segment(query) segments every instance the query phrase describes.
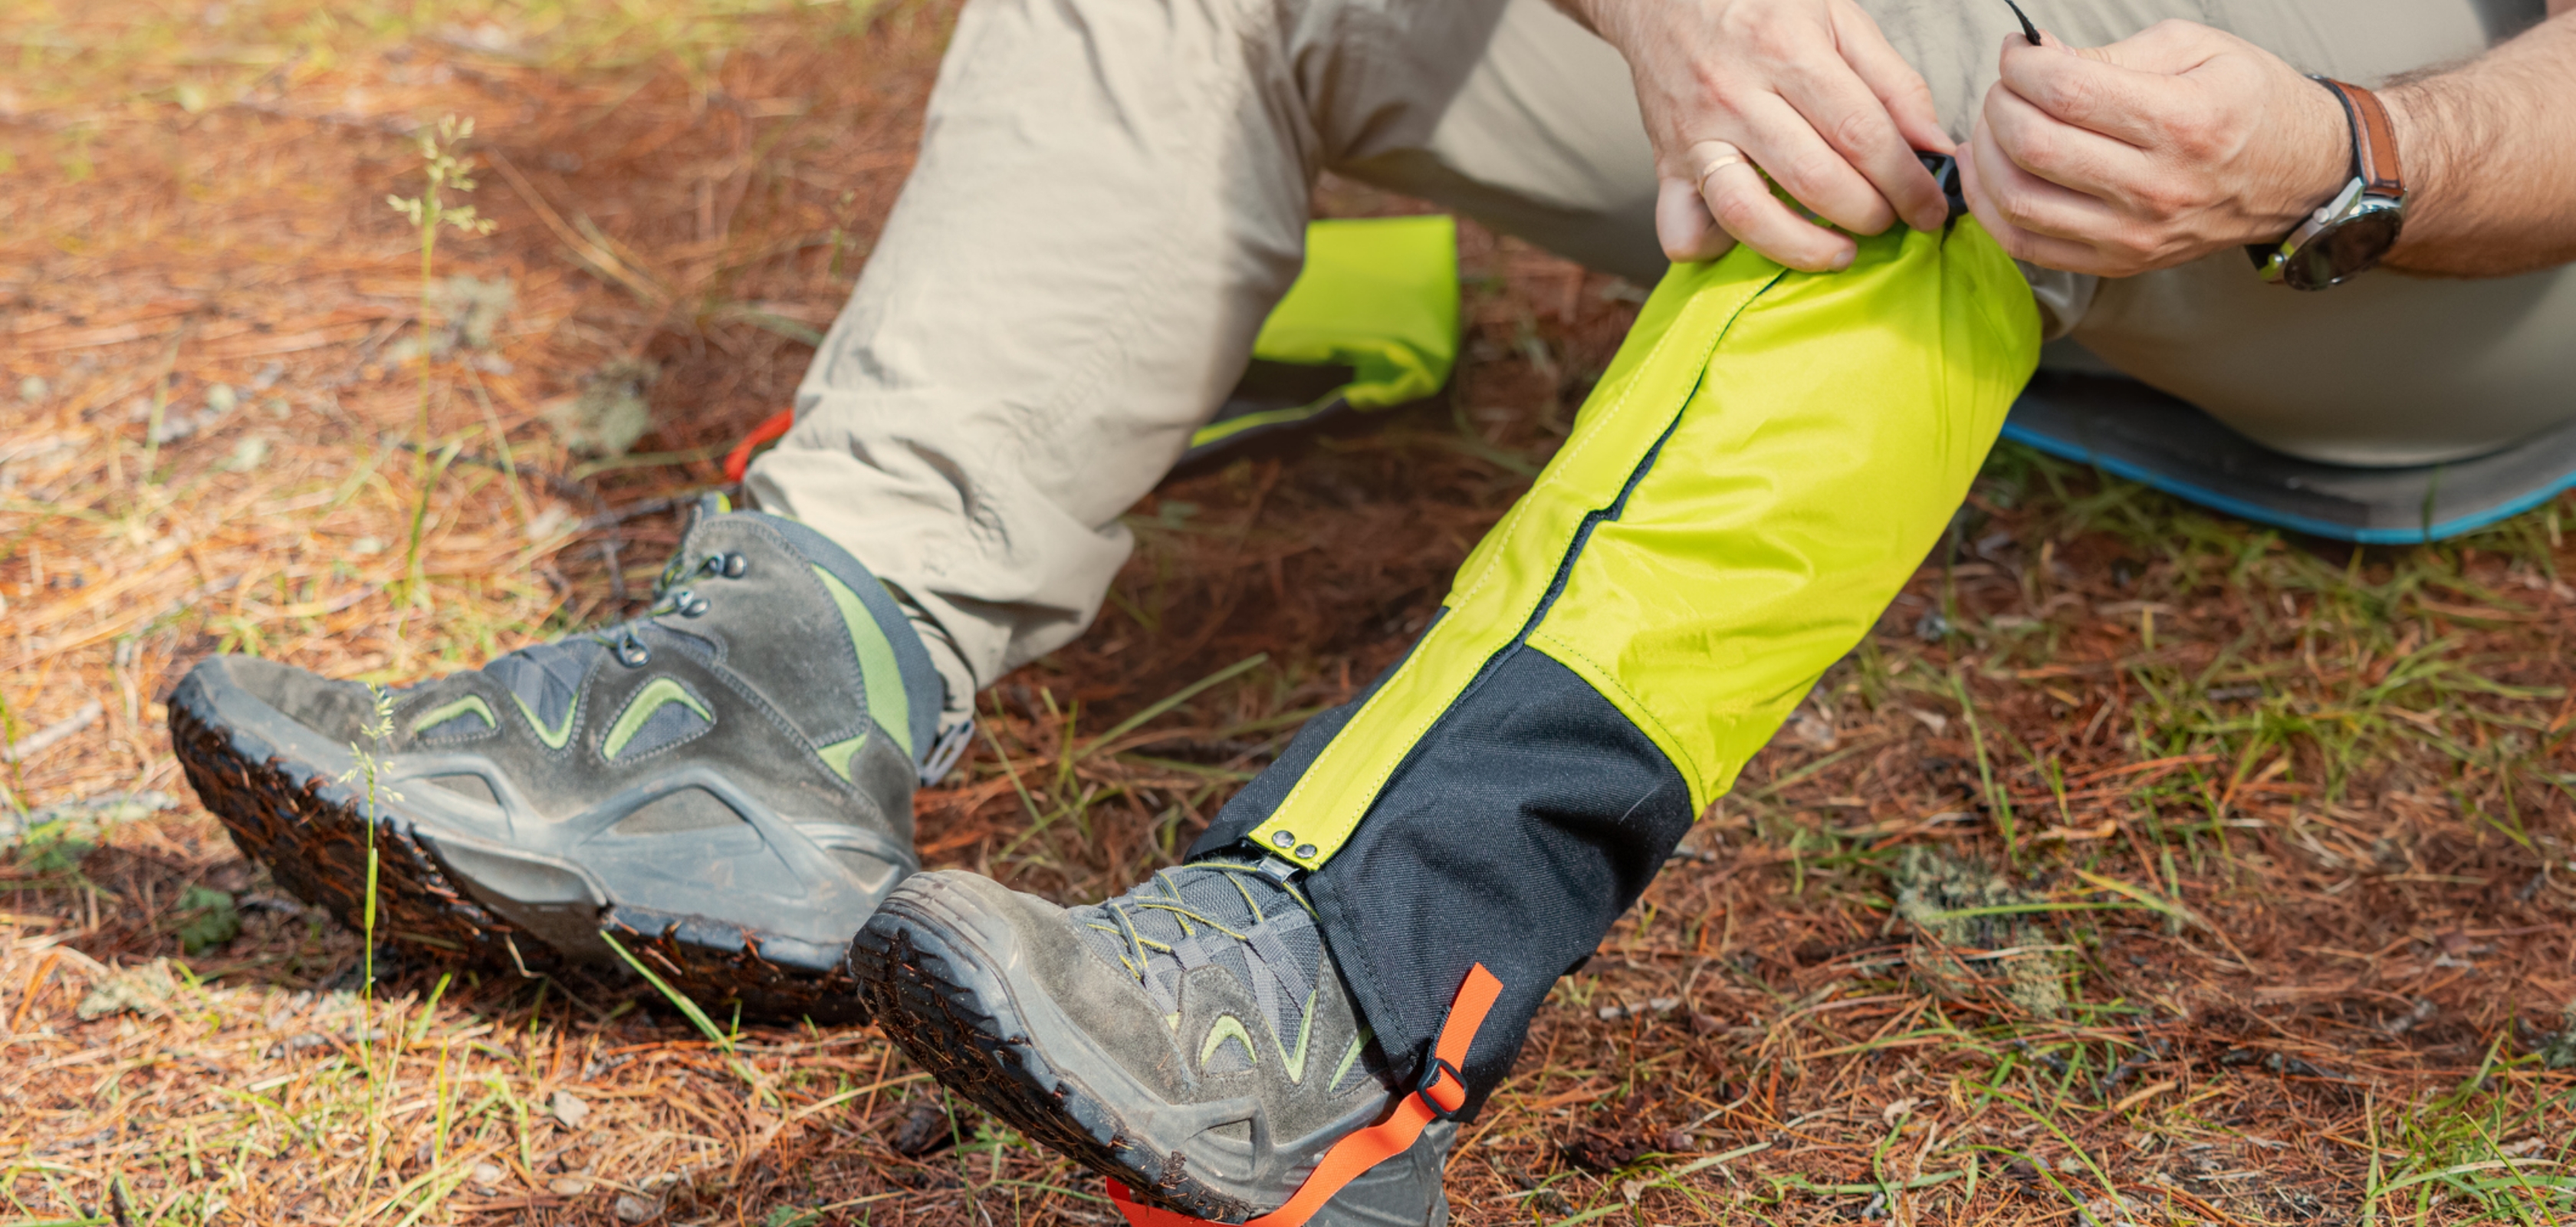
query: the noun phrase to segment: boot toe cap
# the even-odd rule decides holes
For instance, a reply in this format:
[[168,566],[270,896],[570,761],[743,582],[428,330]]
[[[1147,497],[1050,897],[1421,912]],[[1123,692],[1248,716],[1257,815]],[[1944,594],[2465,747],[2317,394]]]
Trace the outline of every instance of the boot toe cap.
[[223,725],[258,722],[265,718],[283,717],[339,745],[364,739],[375,718],[375,699],[364,684],[329,680],[299,668],[255,657],[224,655],[206,658],[192,668],[182,686],[194,689],[202,714]]

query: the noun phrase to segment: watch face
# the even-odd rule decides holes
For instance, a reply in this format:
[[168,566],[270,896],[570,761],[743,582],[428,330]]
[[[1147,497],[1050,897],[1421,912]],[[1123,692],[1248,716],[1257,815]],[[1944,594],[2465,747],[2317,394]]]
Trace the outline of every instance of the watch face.
[[2374,266],[2395,243],[2403,226],[2403,205],[2382,198],[2364,197],[2352,212],[2326,228],[2285,259],[2281,280],[2295,289],[2312,290],[2333,286]]

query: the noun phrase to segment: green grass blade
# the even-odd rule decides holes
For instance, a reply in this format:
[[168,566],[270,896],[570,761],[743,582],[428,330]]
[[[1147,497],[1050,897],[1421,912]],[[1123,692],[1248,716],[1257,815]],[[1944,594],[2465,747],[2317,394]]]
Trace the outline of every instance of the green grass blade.
[[630,952],[607,931],[601,930],[600,936],[614,952],[687,1017],[696,1029],[724,1054],[735,1074],[765,1102],[772,1102],[774,1098],[762,1080],[737,1054],[734,1040],[717,1026],[698,1004],[664,980]]
[[1266,651],[1241,660],[1191,684],[1142,710],[1095,738],[1073,757],[1078,760],[1098,751],[1102,746],[1160,716],[1201,693],[1261,665],[1270,658]]

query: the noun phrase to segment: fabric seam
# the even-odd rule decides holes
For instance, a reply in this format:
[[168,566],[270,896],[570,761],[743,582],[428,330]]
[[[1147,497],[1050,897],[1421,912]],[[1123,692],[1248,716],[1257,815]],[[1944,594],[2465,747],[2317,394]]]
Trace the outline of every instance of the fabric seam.
[[[1357,815],[1344,820],[1337,816],[1329,825],[1335,832],[1332,846],[1304,866],[1310,870],[1321,866],[1346,844],[1411,751],[1472,687],[1492,662],[1526,640],[1540,611],[1545,607],[1549,594],[1544,593],[1533,603],[1532,610],[1509,640],[1498,646],[1488,659],[1433,712],[1409,725],[1400,738],[1408,750],[1380,768],[1359,792],[1364,799],[1344,802],[1357,807]],[[1739,298],[1718,312],[1704,342],[1700,344],[1702,375],[1691,380],[1671,409],[1676,424],[1705,380],[1704,367],[1745,309],[1786,278],[1787,270],[1781,267],[1770,276],[1746,287]],[[1506,534],[1471,585],[1450,607],[1454,609],[1468,607],[1494,580],[1509,552],[1507,544],[1533,501],[1526,493],[1495,532]],[[1281,815],[1293,811],[1316,777],[1315,767],[1322,765],[1320,755],[1271,815],[1250,834],[1256,838],[1279,821]],[[1349,725],[1357,725],[1368,716],[1368,709],[1387,696],[1422,665],[1422,653],[1410,653],[1405,664],[1352,719]],[[1669,348],[1690,343],[1677,338],[1686,331],[1677,320],[1636,367],[1639,372],[1653,369],[1664,359]],[[1569,564],[1593,518],[1587,512],[1554,548],[1560,557],[1560,577]],[[1606,409],[1606,416],[1619,417],[1629,409],[1643,379],[1633,379]],[[1597,431],[1575,443],[1570,453],[1561,453],[1551,463],[1551,467],[1561,463],[1571,468],[1605,431]],[[1657,452],[1651,445],[1637,465],[1647,464]],[[1622,494],[1633,488],[1636,470],[1632,467],[1630,481],[1623,483]],[[1670,434],[1670,422],[1657,436],[1657,443]],[[1682,308],[1686,314],[1699,304],[1695,302]]]
[[[1695,802],[1709,773],[1688,754],[1675,752],[1681,740],[1631,689],[1619,682],[1607,666],[1571,643],[1541,628],[1530,633],[1529,640],[1545,654],[1573,667],[1598,689],[1615,692],[1628,700],[1633,709],[1614,703],[1629,718],[1651,726],[1650,738],[1672,759],[1687,767],[1691,778],[1687,780]],[[1575,667],[1565,660],[1570,655],[1584,667]]]

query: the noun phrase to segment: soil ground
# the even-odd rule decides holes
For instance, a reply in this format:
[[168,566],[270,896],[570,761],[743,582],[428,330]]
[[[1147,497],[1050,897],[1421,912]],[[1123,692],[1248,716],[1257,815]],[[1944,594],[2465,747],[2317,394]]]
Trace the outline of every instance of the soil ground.
[[[717,455],[779,407],[861,267],[908,166],[952,6],[901,4],[21,0],[0,35],[0,518],[0,1134],[0,1223],[1113,1223],[1092,1179],[944,1096],[872,1030],[714,1023],[721,1045],[632,989],[445,966],[438,950],[386,940],[369,989],[362,940],[279,894],[197,805],[169,753],[161,700],[193,659],[238,650],[397,685],[635,610],[679,531],[673,500],[721,483]],[[2576,840],[2565,503],[2437,548],[2348,550],[2250,528],[2007,446],[1905,594],[1695,830],[1645,901],[1554,994],[1510,1083],[1465,1134],[1448,1179],[1458,1221],[2190,1223],[2563,1221],[2576,1207]],[[1467,362],[1444,400],[1169,482],[1131,514],[1139,549],[1087,637],[997,686],[963,772],[917,801],[925,855],[1070,901],[1100,899],[1170,858],[1307,714],[1351,695],[1425,624],[1457,562],[1544,463],[1632,317],[1639,290],[1465,226]],[[487,234],[443,233],[426,274],[417,230],[386,199],[423,194],[417,133],[459,115]],[[565,438],[640,409],[645,434],[622,459],[585,459]],[[1105,743],[1096,734],[1238,665],[1228,678]],[[1327,213],[1418,208],[1328,182]]]

